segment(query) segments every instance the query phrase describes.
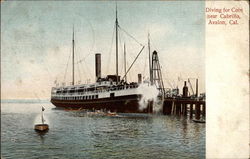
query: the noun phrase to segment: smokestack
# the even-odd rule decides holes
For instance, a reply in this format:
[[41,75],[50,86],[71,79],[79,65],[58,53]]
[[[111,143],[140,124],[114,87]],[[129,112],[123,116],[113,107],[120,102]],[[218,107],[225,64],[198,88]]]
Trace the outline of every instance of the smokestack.
[[100,53],[96,53],[95,56],[95,61],[96,75],[96,82],[100,77],[101,79],[101,54]]
[[198,97],[198,79],[196,79],[196,97]]
[[188,88],[186,84],[186,81],[184,81],[183,93],[183,97],[188,97]]
[[138,74],[138,83],[140,84],[142,81],[142,75],[140,74]]

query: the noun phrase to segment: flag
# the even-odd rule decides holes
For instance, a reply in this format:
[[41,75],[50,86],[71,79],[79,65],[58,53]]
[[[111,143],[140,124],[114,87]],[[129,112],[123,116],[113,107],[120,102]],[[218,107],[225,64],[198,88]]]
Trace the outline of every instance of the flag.
[[46,110],[44,109],[46,108],[42,107],[42,111]]

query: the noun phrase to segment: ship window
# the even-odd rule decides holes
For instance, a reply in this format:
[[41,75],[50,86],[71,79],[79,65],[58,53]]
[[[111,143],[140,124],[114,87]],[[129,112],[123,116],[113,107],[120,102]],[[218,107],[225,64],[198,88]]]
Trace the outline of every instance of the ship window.
[[110,93],[110,97],[114,97],[114,93]]
[[96,100],[98,97],[98,95],[95,95]]
[[96,96],[92,95],[92,99],[96,98],[94,97]]

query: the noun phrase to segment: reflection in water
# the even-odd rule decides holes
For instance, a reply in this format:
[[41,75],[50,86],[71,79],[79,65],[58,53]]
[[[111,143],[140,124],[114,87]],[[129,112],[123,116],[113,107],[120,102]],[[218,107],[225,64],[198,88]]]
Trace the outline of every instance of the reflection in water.
[[[83,111],[67,111],[55,108],[50,104],[45,105],[46,112],[46,116],[50,121],[50,130],[46,133],[36,133],[33,128],[33,122],[40,111],[40,103],[24,104],[19,104],[11,103],[9,104],[4,104],[2,108],[2,129],[1,133],[2,137],[2,156],[5,158],[98,158],[135,158],[139,159],[150,158],[205,158],[205,124],[197,124],[188,119],[183,117],[141,114],[118,114],[118,117],[100,116],[89,116]],[[28,113],[25,111],[15,111],[14,107],[21,107],[29,111]]]
[[37,134],[40,138],[42,144],[44,144],[45,136],[48,131],[49,130],[42,132],[40,132],[36,131]]
[[[188,132],[187,128],[188,130],[187,125],[188,127],[187,121],[188,123],[187,118],[186,118],[182,120],[182,131],[183,129],[182,134],[184,139],[187,139],[187,132],[188,134],[187,130]],[[186,144],[189,144],[188,140],[184,140],[182,141]]]

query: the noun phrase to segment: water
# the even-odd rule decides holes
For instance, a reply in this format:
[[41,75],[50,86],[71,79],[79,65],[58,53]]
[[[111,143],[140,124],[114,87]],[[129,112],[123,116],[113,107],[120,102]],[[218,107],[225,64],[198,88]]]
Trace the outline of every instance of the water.
[[[186,159],[205,158],[205,124],[195,123],[188,119],[181,117],[157,115],[137,114],[121,114],[122,117],[94,116],[90,116],[82,112],[68,111],[56,109],[54,106],[47,102],[40,103],[30,102],[1,103],[1,154],[2,158],[17,158],[30,159],[37,158],[41,159],[46,158],[59,159],[94,158],[99,159],[108,158],[112,159],[119,158],[135,159],[167,158],[172,159],[182,158]],[[45,134],[42,135],[35,132],[33,128],[35,123],[39,122],[40,116],[41,106],[45,106],[45,119],[50,126],[50,130]]]

